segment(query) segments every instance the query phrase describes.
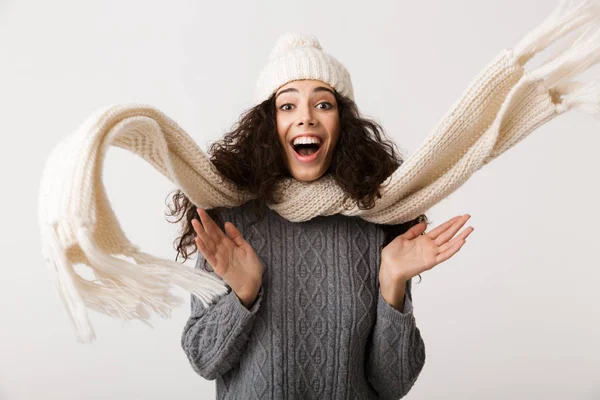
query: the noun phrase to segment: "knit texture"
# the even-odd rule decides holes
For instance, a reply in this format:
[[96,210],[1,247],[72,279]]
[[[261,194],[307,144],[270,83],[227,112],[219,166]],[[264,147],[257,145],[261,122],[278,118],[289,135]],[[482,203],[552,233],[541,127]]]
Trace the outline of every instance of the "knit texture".
[[288,32],[279,37],[269,57],[269,61],[261,70],[255,87],[252,106],[257,105],[266,100],[282,85],[294,80],[305,79],[319,80],[330,85],[340,94],[354,101],[354,93],[350,74],[341,62],[331,55],[325,52],[317,38],[313,35]]
[[[102,180],[102,171],[105,155],[110,146],[122,147],[143,158],[164,176],[176,184],[195,205],[208,209],[219,207],[236,207],[255,197],[242,192],[221,177],[208,157],[188,134],[166,115],[150,105],[126,104],[105,107],[93,114],[72,134],[59,143],[48,158],[40,185],[39,210],[42,252],[75,330],[77,341],[89,343],[96,337],[87,314],[87,307],[117,318],[147,321],[153,315],[168,317],[172,309],[183,301],[168,291],[174,285],[196,295],[204,305],[227,292],[224,282],[207,273],[143,252],[127,239],[111,207]],[[289,178],[279,183],[285,186],[282,202],[268,207],[290,222],[304,222],[319,216],[343,215],[360,217],[366,221],[383,224],[397,224],[416,218],[459,188],[475,172],[522,140],[539,126],[570,109],[575,108],[597,114],[600,107],[600,82],[583,83],[570,79],[600,61],[600,4],[596,1],[584,1],[579,4],[564,1],[536,28],[522,39],[514,49],[504,49],[479,73],[422,145],[386,180],[374,207],[368,210],[360,209],[328,173],[316,181],[304,182]],[[533,56],[574,30],[574,39],[538,68],[526,72],[524,66]],[[96,279],[90,282],[75,272],[74,264],[82,264],[92,269]]]
[[[263,282],[257,299],[250,309],[246,309],[232,290],[206,308],[195,296],[191,296],[191,315],[183,330],[181,344],[194,370],[205,379],[216,380],[217,399],[399,399],[411,389],[425,363],[425,346],[415,321],[409,280],[402,312],[385,302],[379,291],[378,277],[384,233],[380,226],[358,218],[339,215],[318,217],[308,222],[292,223],[271,210],[267,210],[264,220],[250,227],[250,208],[245,206],[217,210],[224,221],[231,221],[251,244],[264,265]],[[200,253],[196,265],[197,269],[210,268]]]

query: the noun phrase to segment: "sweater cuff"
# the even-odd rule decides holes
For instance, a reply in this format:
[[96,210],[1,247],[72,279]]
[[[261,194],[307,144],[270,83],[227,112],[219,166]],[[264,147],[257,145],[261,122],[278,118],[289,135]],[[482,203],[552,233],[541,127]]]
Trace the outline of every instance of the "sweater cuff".
[[396,309],[390,304],[385,301],[380,292],[379,291],[377,309],[378,315],[385,318],[395,322],[404,322],[413,317],[413,307],[412,302],[406,292],[404,298],[404,306],[402,311]]
[[236,293],[232,290],[225,296],[226,298],[224,299],[227,304],[233,308],[235,314],[234,315],[242,317],[242,316],[255,315],[259,307],[262,300],[264,291],[262,284],[256,298],[253,304],[249,309],[244,306],[239,298]]

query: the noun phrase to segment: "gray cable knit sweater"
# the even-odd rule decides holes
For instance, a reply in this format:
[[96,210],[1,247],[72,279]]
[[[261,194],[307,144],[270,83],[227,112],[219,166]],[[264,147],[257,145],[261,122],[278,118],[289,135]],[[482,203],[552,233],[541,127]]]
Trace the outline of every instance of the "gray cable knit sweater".
[[[253,247],[264,265],[263,281],[258,297],[250,309],[245,308],[232,290],[205,308],[195,296],[191,295],[191,315],[183,330],[181,344],[193,369],[205,379],[216,380],[216,399],[399,399],[410,391],[425,363],[425,346],[414,318],[410,280],[407,285],[403,312],[398,311],[385,301],[379,292],[378,273],[381,257],[380,246],[384,243],[385,233],[379,225],[354,217],[340,215],[320,216],[306,222],[296,223],[285,220],[267,207],[264,219],[249,227],[252,215],[247,203],[239,207],[217,209],[223,221],[231,221]],[[196,268],[210,267],[199,252]]]

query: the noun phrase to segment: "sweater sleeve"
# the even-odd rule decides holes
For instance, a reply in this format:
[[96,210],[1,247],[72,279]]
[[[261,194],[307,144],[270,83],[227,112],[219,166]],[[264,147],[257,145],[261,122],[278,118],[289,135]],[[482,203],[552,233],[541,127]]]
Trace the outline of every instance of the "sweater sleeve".
[[411,280],[407,284],[402,312],[396,309],[385,301],[380,292],[377,304],[377,314],[367,347],[366,360],[366,371],[367,379],[382,399],[400,399],[408,393],[416,381],[425,363],[425,346],[413,314],[413,308],[411,291]]
[[[191,314],[183,330],[181,341],[182,347],[194,371],[207,380],[213,380],[225,373],[237,363],[243,353],[252,329],[256,314],[263,296],[263,287],[261,286],[258,296],[251,308],[247,310],[230,286],[228,293],[220,297],[207,307],[204,307],[200,300],[192,294],[191,299]],[[196,268],[207,265],[206,260],[199,253]]]

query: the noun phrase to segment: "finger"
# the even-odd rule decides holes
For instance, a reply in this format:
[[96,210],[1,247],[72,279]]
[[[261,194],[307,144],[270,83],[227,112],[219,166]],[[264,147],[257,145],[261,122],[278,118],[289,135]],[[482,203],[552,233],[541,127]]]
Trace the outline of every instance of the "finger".
[[201,237],[205,236],[206,238],[207,234],[204,228],[199,220],[194,218],[191,222],[194,229],[197,235]]
[[216,260],[216,259],[213,252],[209,250],[201,239],[197,236],[195,236],[194,239],[198,249],[209,264],[213,269],[215,268]]
[[241,233],[234,224],[230,222],[226,222],[224,226],[230,239],[239,247],[242,247],[246,242]]
[[439,247],[439,252],[441,253],[445,251],[449,248],[454,246],[457,242],[463,241],[474,231],[474,227],[469,227],[465,229],[460,233],[460,234],[448,242],[443,245]]
[[421,222],[413,226],[407,231],[404,234],[400,235],[403,239],[411,240],[415,238],[420,235],[424,232],[427,226],[425,222]]
[[199,220],[194,218],[191,222],[194,229],[194,230],[198,236],[205,235],[206,235],[206,233]]
[[434,229],[427,233],[427,234],[431,239],[435,239],[450,226],[460,218],[463,216],[457,216],[453,218],[440,225]]
[[207,234],[213,238],[218,241],[222,239],[225,235],[219,226],[216,224],[205,210],[201,208],[197,208],[197,212],[201,219],[203,227]]
[[460,248],[467,242],[463,239],[456,241],[443,252],[439,254],[436,258],[436,264],[442,263],[451,257],[457,252],[461,249]]
[[440,246],[450,240],[456,233],[466,222],[470,218],[470,214],[465,214],[467,215],[462,216],[458,219],[444,231],[434,240],[437,245]]
[[192,225],[193,225],[198,237],[202,242],[205,248],[214,253],[216,250],[216,243],[208,234],[197,219],[192,219]]

